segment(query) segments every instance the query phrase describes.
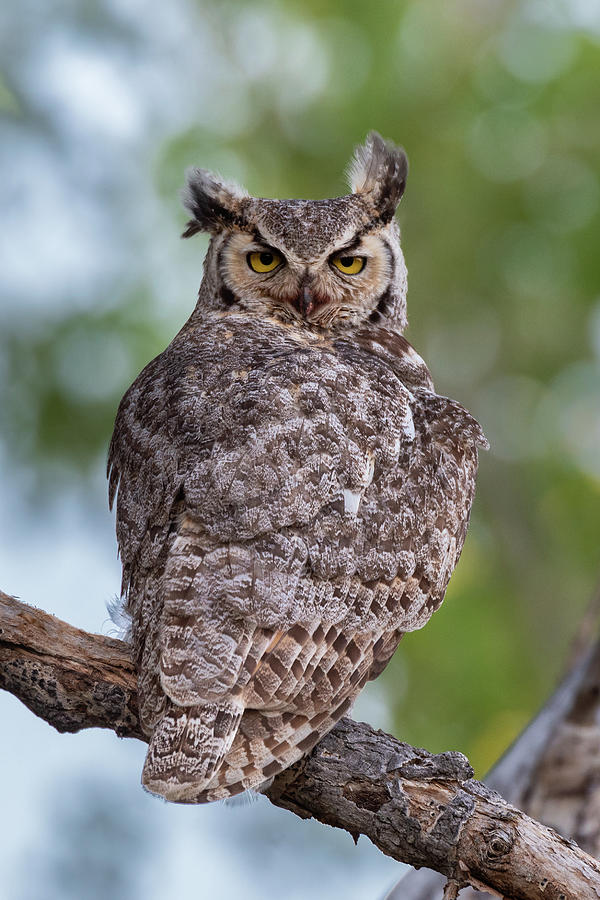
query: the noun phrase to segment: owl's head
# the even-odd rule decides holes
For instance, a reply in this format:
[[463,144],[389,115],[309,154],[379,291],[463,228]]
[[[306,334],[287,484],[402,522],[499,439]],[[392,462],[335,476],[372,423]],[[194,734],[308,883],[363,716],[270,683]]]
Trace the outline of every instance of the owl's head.
[[371,321],[402,329],[406,326],[406,269],[400,245],[399,230],[394,215],[405,188],[408,165],[404,151],[371,132],[365,144],[357,148],[349,168],[350,195],[324,200],[282,200],[255,198],[203,169],[190,170],[183,203],[192,215],[183,237],[207,230],[212,236],[198,303],[199,308],[233,308],[309,327],[341,330]]

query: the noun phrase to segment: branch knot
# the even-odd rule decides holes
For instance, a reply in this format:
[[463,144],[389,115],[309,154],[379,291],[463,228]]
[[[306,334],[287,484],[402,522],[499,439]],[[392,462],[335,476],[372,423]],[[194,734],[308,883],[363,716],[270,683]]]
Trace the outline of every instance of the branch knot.
[[514,833],[509,828],[492,828],[484,837],[483,852],[489,865],[505,864],[505,857],[510,853],[515,841]]

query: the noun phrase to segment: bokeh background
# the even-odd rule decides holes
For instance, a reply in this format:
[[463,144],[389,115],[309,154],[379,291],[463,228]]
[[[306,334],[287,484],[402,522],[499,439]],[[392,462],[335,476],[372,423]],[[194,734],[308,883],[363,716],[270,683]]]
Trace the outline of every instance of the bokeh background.
[[[345,192],[343,172],[353,147],[371,127],[405,145],[412,164],[399,215],[409,270],[409,338],[430,364],[439,391],[458,398],[481,420],[493,447],[483,458],[471,529],[444,606],[423,632],[408,636],[383,676],[362,697],[356,715],[430,750],[461,749],[482,776],[550,692],[567,658],[569,644],[598,578],[600,526],[600,8],[596,0],[453,0],[225,2],[214,0],[20,0],[0,6],[1,237],[0,412],[0,587],[83,627],[114,634],[107,607],[119,591],[119,568],[104,482],[106,450],[119,397],[141,368],[170,341],[193,307],[206,243],[178,241],[186,217],[176,196],[188,164],[211,167],[264,196],[322,197]],[[0,699],[3,814],[0,826],[1,896],[11,900],[188,897],[381,898],[403,871],[367,843],[274,809],[264,799],[230,807],[177,808],[145,796],[138,783],[145,747],[100,731],[60,737],[6,693]]]

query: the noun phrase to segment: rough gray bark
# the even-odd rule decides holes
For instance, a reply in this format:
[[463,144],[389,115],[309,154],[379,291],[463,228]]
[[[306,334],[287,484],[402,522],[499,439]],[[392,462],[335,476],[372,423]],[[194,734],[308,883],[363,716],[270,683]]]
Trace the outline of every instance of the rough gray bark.
[[[351,832],[368,836],[383,852],[403,862],[433,868],[456,883],[447,889],[446,896],[454,896],[456,887],[471,884],[517,900],[589,900],[600,898],[600,864],[571,842],[522,813],[489,788],[473,779],[469,762],[460,753],[431,754],[398,741],[365,725],[344,718],[310,755],[275,779],[267,794],[272,802],[304,817],[311,817]],[[75,731],[88,727],[108,727],[121,736],[144,738],[138,726],[135,676],[126,643],[97,635],[91,635],[0,593],[0,686],[16,695],[35,713],[61,731]]]
[[[569,671],[551,698],[486,777],[485,784],[499,792],[508,801],[566,837],[575,841],[584,851],[600,859],[600,640],[590,646],[590,636],[597,633],[596,615],[586,617],[580,631],[580,641]],[[441,896],[445,879],[434,871],[409,872],[388,895],[387,900],[438,900]],[[483,893],[470,889],[461,893],[461,900],[483,900]],[[598,605],[600,594],[591,606]]]
[[121,641],[84,632],[40,610],[19,602],[0,591],[0,687],[14,694],[33,712],[61,732],[75,732],[88,727],[108,727],[120,736],[144,738],[138,725],[136,684],[128,645]]

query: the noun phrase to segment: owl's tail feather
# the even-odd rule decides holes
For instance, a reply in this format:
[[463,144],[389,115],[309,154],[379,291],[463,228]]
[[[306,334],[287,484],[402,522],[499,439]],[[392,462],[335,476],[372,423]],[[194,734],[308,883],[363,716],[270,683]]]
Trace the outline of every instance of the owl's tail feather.
[[351,707],[358,690],[343,699],[335,709],[306,716],[293,712],[285,712],[274,715],[264,714],[257,710],[247,710],[230,750],[209,784],[196,794],[195,802],[201,803],[230,798],[247,790],[259,790],[267,788],[274,777],[309,752]]
[[233,699],[217,703],[208,703],[184,708],[171,703],[153,730],[142,774],[142,782],[147,790],[173,802],[197,802],[197,796],[211,781],[231,746],[239,726],[244,707]]

